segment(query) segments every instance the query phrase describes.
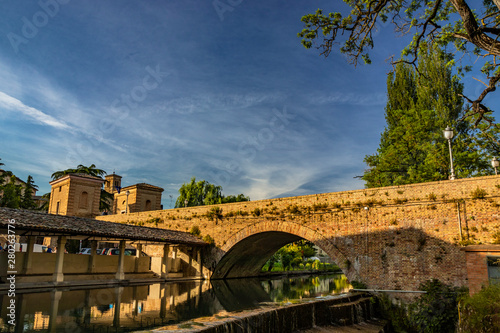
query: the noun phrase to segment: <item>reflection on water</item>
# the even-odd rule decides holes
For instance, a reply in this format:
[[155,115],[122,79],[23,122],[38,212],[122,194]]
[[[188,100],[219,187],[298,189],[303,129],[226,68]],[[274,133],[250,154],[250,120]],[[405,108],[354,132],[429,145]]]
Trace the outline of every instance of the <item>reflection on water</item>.
[[284,302],[305,297],[312,297],[340,293],[348,290],[349,284],[344,275],[326,275],[271,279],[240,279],[211,281],[196,281],[123,287],[112,287],[104,289],[70,290],[54,290],[50,292],[16,294],[16,327],[8,325],[7,308],[10,299],[4,294],[0,294],[0,329],[4,332],[122,332],[180,322],[204,316],[210,316],[223,311],[235,311],[258,307],[261,303],[274,302]]

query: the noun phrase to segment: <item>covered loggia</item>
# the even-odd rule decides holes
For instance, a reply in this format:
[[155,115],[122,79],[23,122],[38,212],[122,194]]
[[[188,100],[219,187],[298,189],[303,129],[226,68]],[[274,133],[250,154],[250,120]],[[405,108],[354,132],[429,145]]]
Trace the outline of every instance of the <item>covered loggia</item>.
[[[187,233],[163,229],[142,227],[128,224],[121,224],[85,218],[48,214],[40,212],[5,208],[0,208],[0,234],[9,235],[18,242],[22,236],[27,244],[27,252],[15,252],[15,259],[8,257],[10,251],[14,253],[14,246],[10,243],[6,252],[0,253],[0,264],[6,268],[9,261],[9,269],[0,274],[0,289],[5,287],[7,274],[15,274],[17,282],[26,283],[43,282],[47,284],[59,285],[68,282],[86,284],[93,284],[92,279],[101,282],[112,281],[116,282],[154,277],[150,271],[150,257],[140,257],[142,244],[154,244],[163,246],[163,254],[161,258],[161,278],[168,279],[169,266],[177,259],[168,257],[170,246],[176,251],[178,246],[189,246],[192,250],[192,254],[197,258],[189,258],[189,264],[196,268],[200,277],[202,276],[201,255],[201,248],[207,246],[205,242]],[[65,254],[64,248],[68,239],[87,240],[91,241],[92,247],[91,255]],[[35,239],[39,237],[47,237],[56,238],[58,250],[55,254],[34,252]],[[119,256],[102,256],[96,255],[97,241],[114,242],[119,242]],[[133,244],[138,249],[136,257],[124,256],[126,243]]]

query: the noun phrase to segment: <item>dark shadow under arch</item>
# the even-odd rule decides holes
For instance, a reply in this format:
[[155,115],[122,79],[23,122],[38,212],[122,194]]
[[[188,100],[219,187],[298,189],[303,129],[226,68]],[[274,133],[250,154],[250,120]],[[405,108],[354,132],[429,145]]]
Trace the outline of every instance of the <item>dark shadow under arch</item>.
[[245,238],[233,246],[224,256],[217,265],[215,271],[212,276],[212,279],[220,279],[258,276],[262,267],[271,256],[282,247],[287,244],[303,239],[303,238],[293,234],[277,231],[269,231],[255,234]]

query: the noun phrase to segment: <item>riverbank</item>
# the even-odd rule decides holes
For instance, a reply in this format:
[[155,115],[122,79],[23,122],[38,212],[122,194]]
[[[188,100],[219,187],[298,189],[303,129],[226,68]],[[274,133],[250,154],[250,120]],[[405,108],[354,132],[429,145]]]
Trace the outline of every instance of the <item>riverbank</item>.
[[266,278],[283,277],[290,276],[311,275],[319,275],[338,274],[342,274],[344,273],[340,270],[331,271],[323,270],[294,270],[290,271],[282,271],[266,272],[262,272],[259,276],[259,278]]

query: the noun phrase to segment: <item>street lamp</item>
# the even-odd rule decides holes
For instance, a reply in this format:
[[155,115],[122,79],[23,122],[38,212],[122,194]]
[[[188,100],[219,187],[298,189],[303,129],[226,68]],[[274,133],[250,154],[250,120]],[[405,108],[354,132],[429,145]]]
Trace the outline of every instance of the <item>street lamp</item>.
[[185,203],[185,207],[187,207],[188,201],[186,198],[184,202]]
[[454,180],[455,178],[455,176],[453,164],[453,160],[451,144],[451,139],[453,138],[454,134],[452,129],[448,126],[443,132],[444,133],[444,137],[448,140],[449,147],[450,161],[451,169],[450,180]]
[[495,157],[494,157],[491,162],[491,164],[493,167],[495,171],[495,175],[498,175],[497,170],[497,169],[500,165],[500,161]]
[[128,190],[125,192],[126,196],[126,202],[125,213],[128,214],[128,197],[130,193],[130,191]]

